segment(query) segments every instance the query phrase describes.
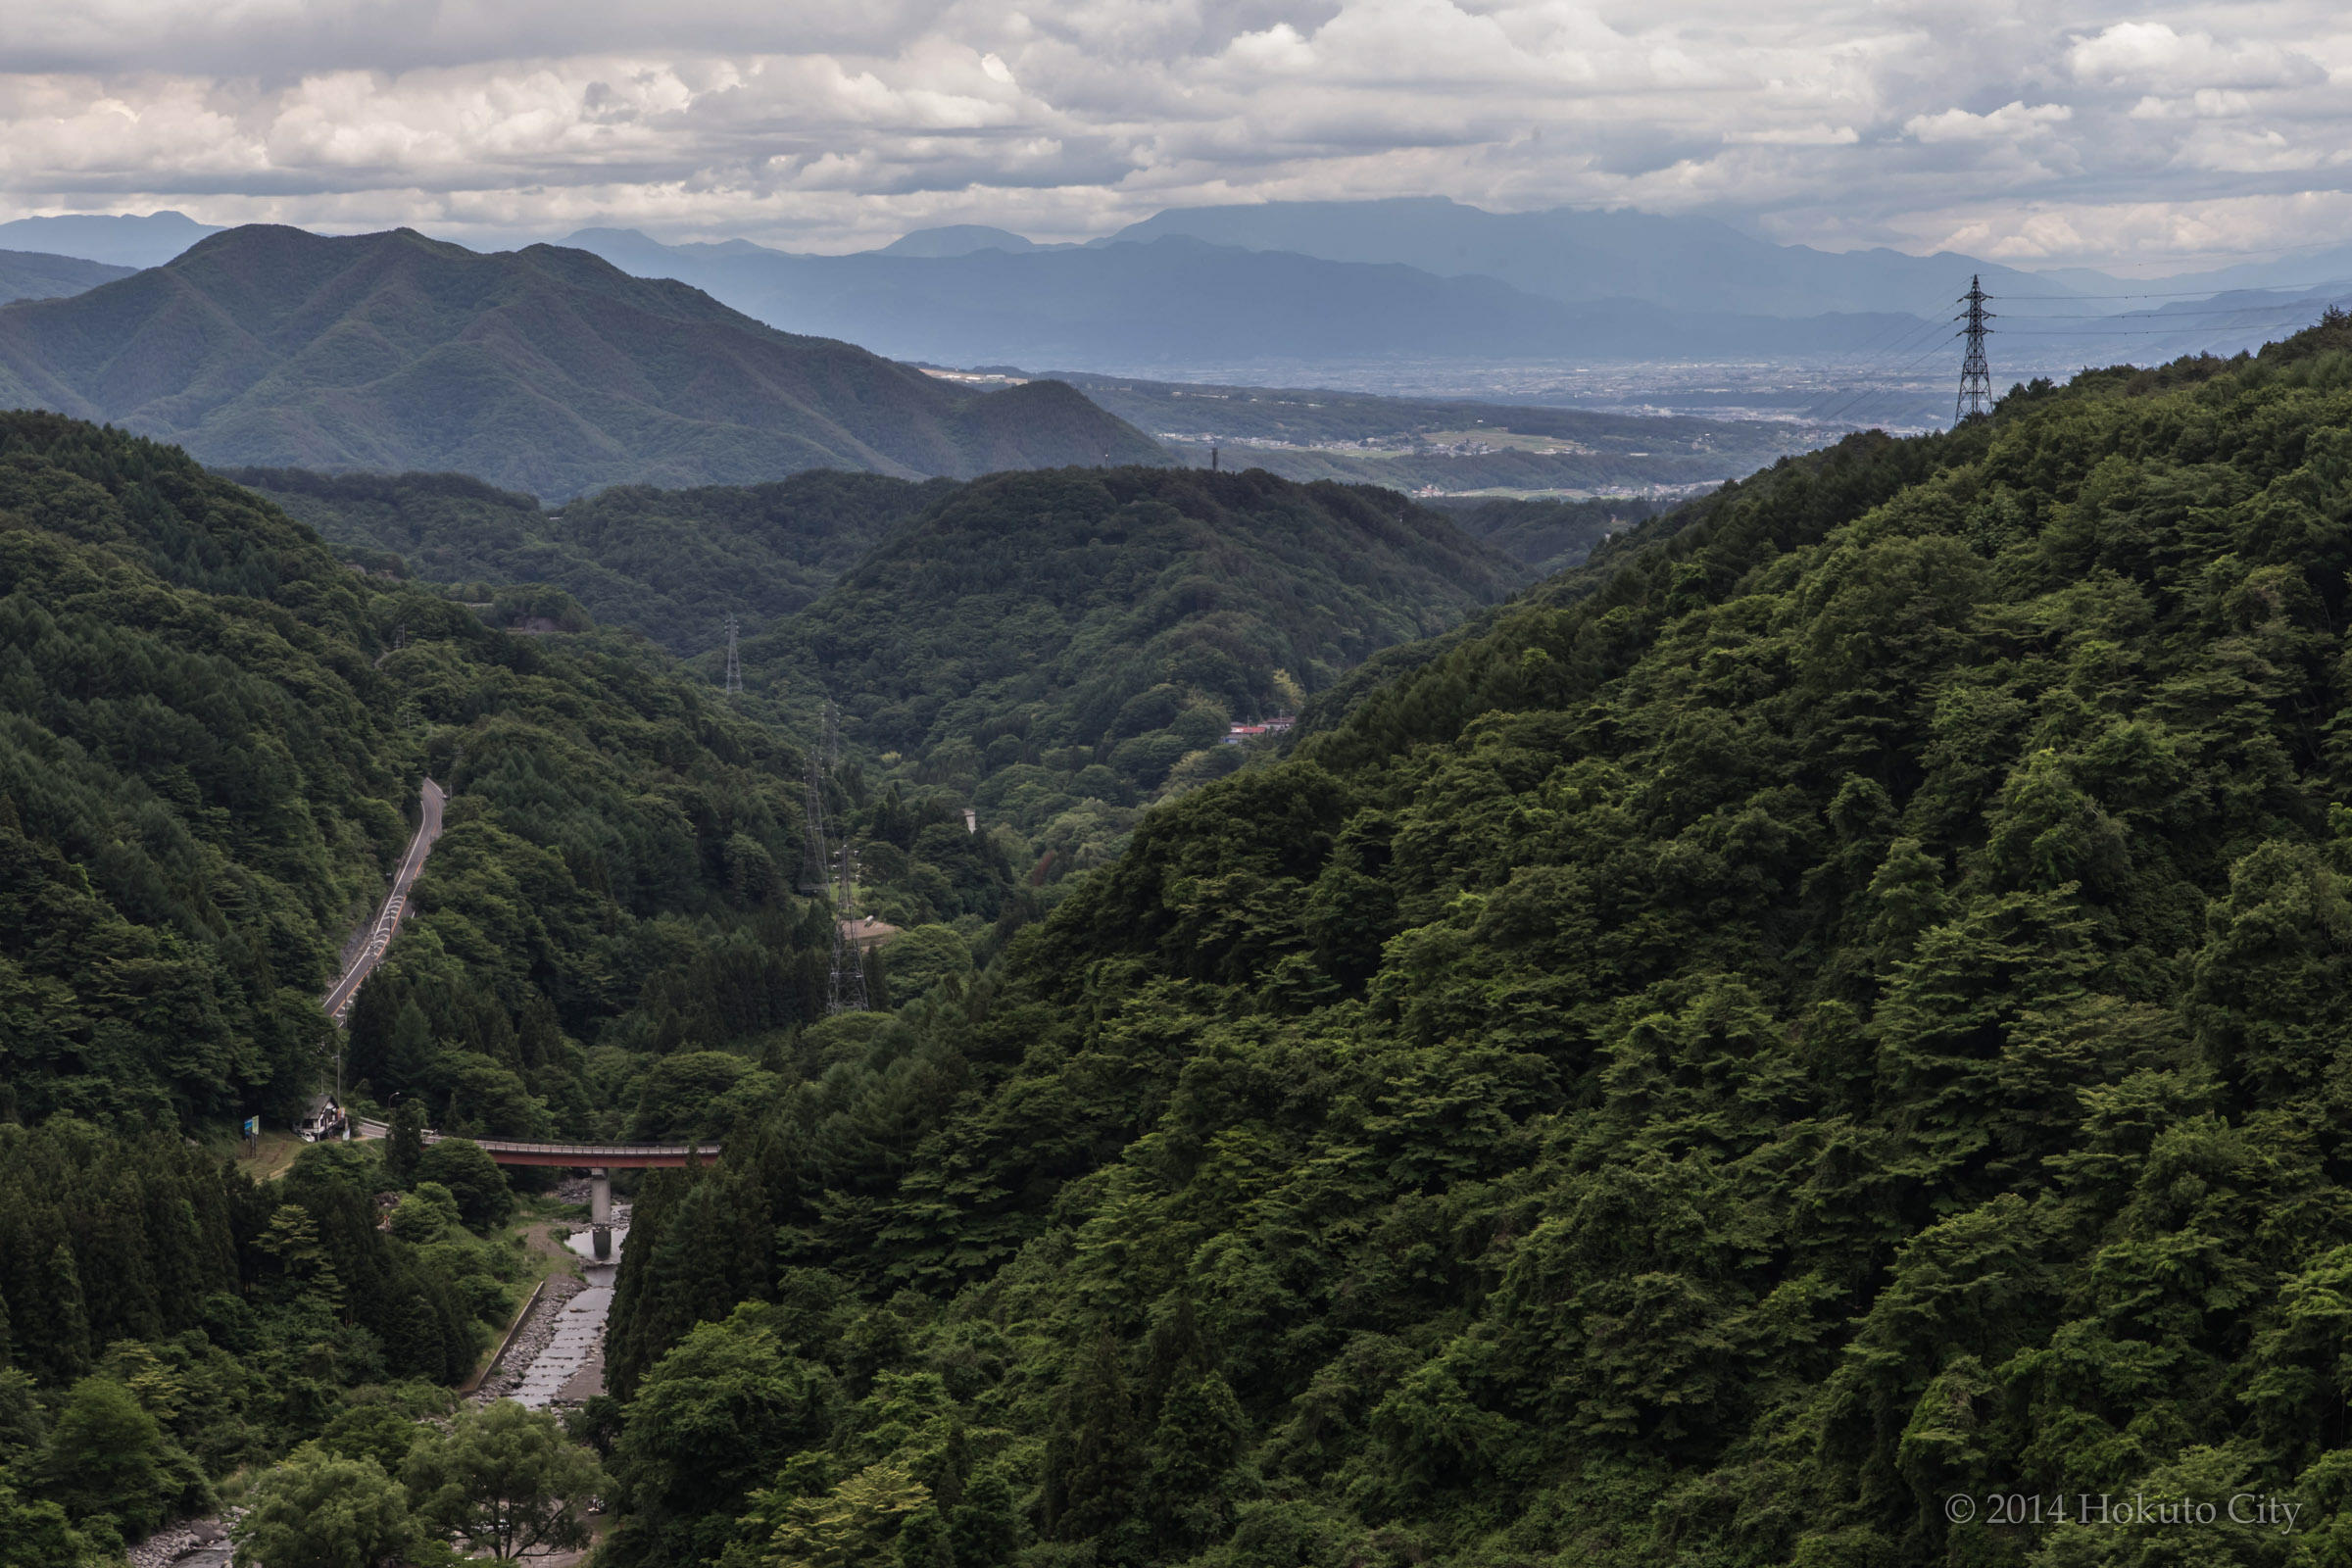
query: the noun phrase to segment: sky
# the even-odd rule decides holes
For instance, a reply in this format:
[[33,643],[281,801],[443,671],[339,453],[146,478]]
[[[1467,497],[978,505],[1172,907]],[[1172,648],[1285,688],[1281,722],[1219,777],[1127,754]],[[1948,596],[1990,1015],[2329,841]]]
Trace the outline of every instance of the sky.
[[854,251],[940,222],[991,222],[1043,240],[1088,238],[1170,207],[1243,201],[1443,194],[1496,211],[1609,205],[1720,217],[1782,243],[1962,250],[2024,267],[2090,265],[2145,276],[2352,242],[2352,9],[2325,0],[2166,7],[1838,0],[43,0],[0,6],[0,217],[174,208],[211,223],[277,220],[336,231],[409,225],[478,246],[560,235],[592,223],[639,227],[665,239],[743,237],[798,250]]

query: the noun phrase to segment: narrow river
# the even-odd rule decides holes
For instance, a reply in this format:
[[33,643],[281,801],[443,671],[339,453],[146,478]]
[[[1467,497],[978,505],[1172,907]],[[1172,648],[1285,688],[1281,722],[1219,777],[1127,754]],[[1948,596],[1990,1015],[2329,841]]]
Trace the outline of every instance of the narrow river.
[[604,1340],[621,1248],[627,1231],[628,1205],[613,1205],[610,1260],[598,1261],[593,1254],[591,1232],[583,1230],[569,1238],[565,1245],[582,1258],[586,1288],[569,1298],[557,1313],[551,1340],[524,1369],[516,1386],[506,1395],[528,1408],[541,1409],[557,1403],[575,1404],[604,1392],[603,1367]]

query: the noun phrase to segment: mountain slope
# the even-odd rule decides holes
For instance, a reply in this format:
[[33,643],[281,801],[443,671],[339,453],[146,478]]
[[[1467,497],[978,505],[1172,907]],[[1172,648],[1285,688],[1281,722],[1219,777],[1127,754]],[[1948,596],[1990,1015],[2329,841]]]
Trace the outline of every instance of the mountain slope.
[[183,442],[197,457],[217,464],[465,470],[497,484],[556,497],[610,483],[753,481],[824,466],[916,476],[1046,464],[1152,461],[1157,448],[1064,386],[1040,382],[1011,395],[973,396],[846,343],[780,335],[679,284],[638,281],[584,253],[544,247],[487,257],[405,231],[339,239],[258,225],[210,237],[169,264],[75,298],[0,309],[0,397]]
[[0,305],[19,299],[45,299],[72,296],[104,282],[130,275],[133,270],[66,256],[30,252],[0,250]]
[[[2342,1554],[2352,1048],[2336,1017],[2345,981],[2352,705],[2343,657],[2352,557],[2352,326],[2339,318],[2253,360],[2089,373],[1942,436],[1854,439],[1731,488],[1561,604],[1533,595],[1278,764],[1208,787],[1146,816],[1127,855],[1020,939],[962,1007],[905,1016],[701,1177],[666,1179],[637,1208],[609,1362],[635,1402],[614,1458],[630,1502],[612,1550],[625,1568],[708,1560],[724,1538],[748,1553],[886,1495],[921,1543],[929,1508],[984,1560],[1231,1565],[1574,1562],[1607,1568],[2329,1562]],[[783,1362],[797,1387],[843,1386],[841,1404],[730,1422],[722,1369]],[[1990,1518],[1979,1498],[2061,1491],[2189,1522]],[[709,1258],[732,1236],[773,1237],[767,1269]],[[2273,1498],[2301,1522],[2231,1523],[2231,1496]],[[725,1470],[680,1464],[680,1444],[730,1456]]]
[[1379,648],[1443,629],[1525,580],[1521,568],[1391,492],[1287,482],[1267,474],[1113,468],[999,475],[956,489],[891,537],[820,599],[743,647],[748,682],[834,701],[848,738],[876,753],[904,787],[939,786],[1052,844],[1054,818],[1116,808],[1230,771],[1244,752],[1219,744],[1230,723],[1284,711]]
[[808,604],[895,529],[955,487],[951,480],[909,481],[880,475],[815,470],[763,485],[678,490],[618,485],[547,512],[535,499],[455,474],[328,475],[296,469],[230,469],[226,476],[267,496],[310,525],[356,564],[388,568],[384,556],[398,556],[409,573],[434,582],[560,587],[602,623],[634,628],[680,656],[704,652],[723,641],[723,618],[737,613],[749,633]]
[[[634,1112],[632,1054],[683,1029],[710,1047],[803,1021],[803,991],[801,913],[774,869],[801,861],[800,759],[632,639],[595,631],[534,637],[496,630],[446,596],[352,572],[296,520],[167,448],[46,415],[0,415],[0,1109],[33,1120],[54,1110],[191,1125],[260,1110],[279,1122],[334,1070],[318,998],[406,842],[420,772],[451,791],[444,831],[414,893],[414,916],[351,1014],[347,1083],[383,1101],[398,1093],[480,1132],[611,1134]],[[604,1078],[588,1079],[583,1045],[615,1047]]]

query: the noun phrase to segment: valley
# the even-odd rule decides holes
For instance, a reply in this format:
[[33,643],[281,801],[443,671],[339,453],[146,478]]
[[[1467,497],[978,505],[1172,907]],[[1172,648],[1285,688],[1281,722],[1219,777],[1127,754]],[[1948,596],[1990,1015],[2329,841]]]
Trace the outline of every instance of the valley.
[[[2052,367],[2084,320],[2161,352],[2001,390],[1950,417],[1951,344],[1894,307],[1955,258],[1769,245],[1699,219],[1478,214],[1450,203],[1262,203],[1161,215],[1094,246],[948,226],[878,251],[791,255],[587,236],[702,280],[643,277],[577,246],[474,251],[403,230],[332,238],[167,215],[0,234],[89,235],[128,251],[206,229],[157,267],[0,252],[0,1568],[114,1568],[229,1521],[239,1563],[440,1568],[487,1553],[600,1568],[2317,1568],[2344,1559],[2352,1070],[2336,1016],[2352,924],[2352,324],[2329,288],[2254,287],[2123,310],[1998,318]],[[2189,1506],[2260,1498],[2209,1534],[1984,1517],[1953,1505],[2060,1488]],[[963,280],[994,279],[968,300],[960,366],[793,334],[742,302],[838,326],[888,311],[906,344]],[[1184,307],[1287,279],[1186,353],[1063,355],[1091,321],[1178,343]],[[1650,334],[1640,363],[1504,352],[1542,331]],[[1427,309],[1425,345],[1470,347],[1381,361],[1359,311]],[[1841,289],[1843,356],[1785,353]],[[362,1136],[306,1142],[330,1086]],[[1160,318],[1119,314],[1136,278],[1176,291]],[[1707,313],[1677,303],[1690,280],[1740,267]],[[1612,292],[1672,236],[1689,252],[1651,269],[1647,295]],[[1668,356],[1711,330],[1764,351]],[[2070,270],[2068,302],[2121,280]]]

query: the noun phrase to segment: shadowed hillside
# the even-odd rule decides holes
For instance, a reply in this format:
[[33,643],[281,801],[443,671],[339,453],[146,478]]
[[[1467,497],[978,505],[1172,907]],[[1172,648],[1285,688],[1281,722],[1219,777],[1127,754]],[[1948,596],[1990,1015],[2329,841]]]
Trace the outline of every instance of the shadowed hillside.
[[1126,468],[998,474],[957,489],[891,536],[819,600],[744,646],[750,684],[806,703],[819,694],[838,703],[847,736],[879,752],[890,781],[910,790],[941,788],[1058,853],[1042,879],[1113,851],[1140,803],[1170,797],[1241,766],[1247,749],[1222,743],[1230,724],[1284,712],[1379,649],[1444,630],[1525,582],[1528,572],[1393,492],[1324,483],[1303,486],[1268,473]]
[[353,564],[444,583],[547,584],[563,589],[601,622],[634,628],[682,656],[705,651],[723,639],[723,617],[735,612],[749,631],[809,604],[893,530],[956,487],[952,480],[913,481],[868,473],[811,470],[766,484],[671,490],[618,485],[549,511],[530,495],[505,491],[460,474],[322,474],[292,468],[241,468],[226,476],[263,493],[314,528]]
[[0,402],[47,408],[180,443],[207,463],[467,471],[497,484],[556,497],[606,484],[749,482],[823,466],[906,475],[967,475],[1010,466],[1158,460],[1156,445],[1058,383],[976,396],[843,342],[780,334],[680,284],[632,278],[586,253],[544,246],[487,256],[404,231],[329,239],[283,227],[250,226],[210,237],[168,264],[70,300],[27,303],[0,312]]
[[0,304],[22,299],[48,299],[72,296],[108,281],[131,275],[132,269],[65,256],[31,252],[0,250]]

